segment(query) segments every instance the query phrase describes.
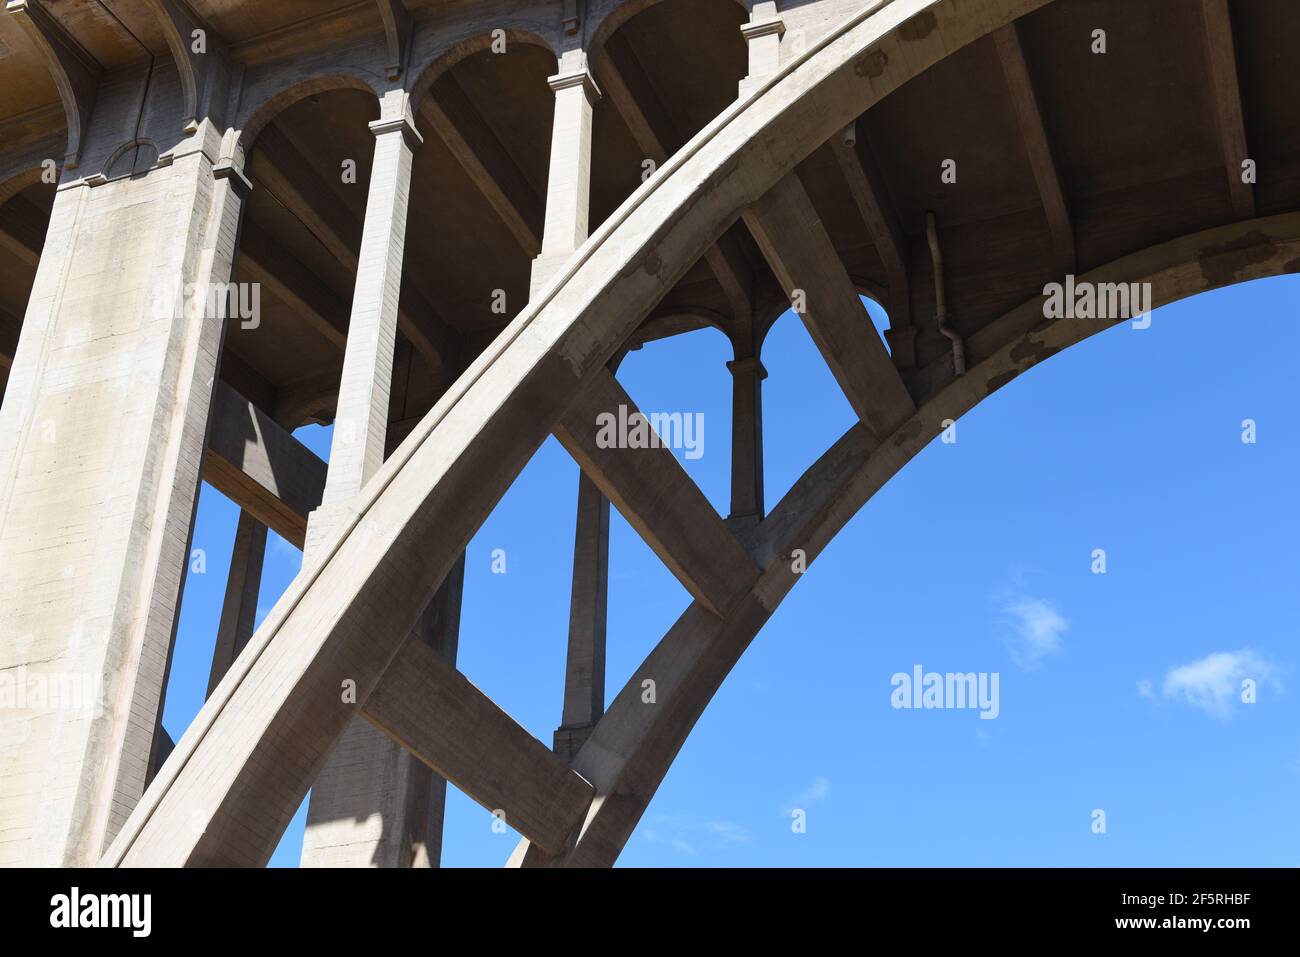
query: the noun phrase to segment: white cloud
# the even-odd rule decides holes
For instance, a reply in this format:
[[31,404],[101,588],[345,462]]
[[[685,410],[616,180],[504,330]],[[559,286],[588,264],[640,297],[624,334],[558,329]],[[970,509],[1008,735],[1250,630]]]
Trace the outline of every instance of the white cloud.
[[1267,684],[1280,691],[1276,666],[1252,650],[1244,649],[1233,652],[1215,652],[1170,670],[1163,681],[1163,694],[1165,698],[1191,705],[1219,718],[1226,718],[1230,716],[1236,703],[1241,700],[1242,682],[1250,678],[1258,685]]
[[702,846],[707,850],[719,850],[750,841],[750,835],[740,824],[726,820],[700,821],[692,818],[659,814],[654,817],[654,826],[642,828],[641,834],[650,843],[665,844],[678,853],[690,856],[697,856]]
[[823,776],[817,776],[811,785],[795,797],[781,812],[783,816],[788,816],[794,809],[805,809],[810,805],[826,798],[831,790],[831,782]]
[[1155,699],[1153,683],[1150,679],[1143,679],[1137,682],[1137,689],[1140,696],[1151,700]]
[[1052,603],[1044,599],[1024,596],[1007,599],[1002,606],[1006,628],[1005,641],[1012,658],[1023,670],[1034,670],[1040,666],[1044,658],[1062,651],[1061,635],[1071,627],[1068,620],[1063,617]]

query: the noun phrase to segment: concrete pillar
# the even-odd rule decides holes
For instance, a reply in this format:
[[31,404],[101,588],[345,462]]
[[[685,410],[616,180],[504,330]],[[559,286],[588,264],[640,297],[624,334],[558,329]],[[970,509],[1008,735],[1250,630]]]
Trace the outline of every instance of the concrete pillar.
[[0,713],[0,865],[94,865],[143,792],[185,572],[210,404],[225,321],[204,315],[207,285],[228,282],[247,181],[224,156],[222,134],[207,121],[169,155],[171,161],[132,178],[69,180],[60,185],[0,417],[0,692],[26,695]]
[[[309,518],[303,566],[313,564],[348,522],[361,488],[382,463],[386,448],[388,412],[413,152],[420,142],[405,92],[393,90],[381,100],[381,118],[369,126],[377,137],[323,503]],[[340,738],[312,789],[301,859],[303,867],[403,867],[429,864],[432,772],[363,718],[356,717]]]
[[768,374],[757,356],[736,359],[726,364],[733,376],[731,507],[728,522],[734,526],[749,527],[761,521],[764,513],[762,422],[762,382]]
[[580,472],[570,617],[562,723],[554,736],[554,752],[567,762],[571,762],[604,712],[606,629],[610,503],[586,474]]
[[244,648],[254,631],[267,537],[267,527],[248,513],[241,510],[236,530],[226,590],[217,633],[207,692],[209,696]]
[[560,72],[548,79],[548,83],[555,92],[555,104],[542,250],[533,265],[531,288],[533,294],[545,284],[554,273],[588,237],[593,107],[601,92],[587,68],[584,51],[573,50],[565,53],[560,62]]
[[[466,556],[462,554],[421,619],[416,637],[428,644],[451,665],[456,664]],[[428,812],[423,818],[411,816],[417,823],[424,821],[422,829],[418,828],[413,831],[411,867],[440,867],[447,781],[407,754],[406,756],[420,772],[429,789]]]
[[309,565],[347,522],[358,492],[384,460],[386,435],[413,151],[422,142],[410,110],[409,96],[402,91],[390,91],[381,102],[381,118],[369,125],[376,138],[373,163],[326,481],[321,505],[310,517],[304,552],[304,567]]
[[780,42],[785,30],[784,22],[778,17],[776,0],[756,0],[752,3],[750,21],[741,27],[742,37],[747,41],[749,61],[748,75],[739,83],[739,96],[743,97],[779,69],[780,61]]

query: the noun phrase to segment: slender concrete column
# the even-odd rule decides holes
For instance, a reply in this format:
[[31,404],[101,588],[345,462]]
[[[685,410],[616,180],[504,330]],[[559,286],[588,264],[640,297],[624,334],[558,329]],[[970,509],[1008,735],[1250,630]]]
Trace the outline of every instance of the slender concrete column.
[[586,474],[580,472],[570,618],[562,724],[554,736],[554,752],[567,762],[571,762],[604,712],[606,629],[610,503]]
[[12,688],[34,693],[0,715],[0,865],[93,865],[134,806],[144,787],[185,571],[210,403],[225,322],[204,311],[208,284],[228,281],[247,181],[233,164],[222,162],[222,134],[207,120],[170,155],[170,162],[133,178],[68,180],[59,188],[0,419],[0,670]]
[[764,511],[762,420],[762,382],[768,374],[759,359],[753,355],[726,363],[733,377],[731,510],[728,520],[733,526],[748,527],[762,520]]
[[228,579],[215,645],[207,692],[209,696],[246,645],[254,630],[267,538],[267,527],[246,512],[241,510],[236,530]]
[[534,294],[588,237],[593,107],[601,92],[587,68],[584,51],[572,50],[561,57],[560,72],[548,79],[548,83],[555,92],[555,104],[542,250],[533,265],[531,290]]
[[778,17],[776,0],[756,0],[752,5],[750,21],[741,27],[741,33],[748,45],[749,65],[748,75],[739,83],[739,94],[742,98],[777,70],[780,64],[780,42],[785,30],[784,22]]
[[[369,125],[377,139],[323,503],[309,518],[303,566],[315,562],[348,520],[357,494],[383,461],[387,440],[387,423],[413,151],[420,143],[405,92],[392,90],[381,102],[381,119]],[[437,844],[431,834],[432,802],[436,801],[431,772],[403,748],[364,719],[357,716],[340,738],[312,789],[301,859],[303,867],[402,867],[435,865]]]
[[346,521],[356,494],[382,463],[384,456],[413,152],[421,141],[412,117],[408,94],[393,90],[381,100],[381,118],[369,125],[376,138],[372,171],[325,488],[321,505],[310,517],[304,552],[304,566],[312,563]]

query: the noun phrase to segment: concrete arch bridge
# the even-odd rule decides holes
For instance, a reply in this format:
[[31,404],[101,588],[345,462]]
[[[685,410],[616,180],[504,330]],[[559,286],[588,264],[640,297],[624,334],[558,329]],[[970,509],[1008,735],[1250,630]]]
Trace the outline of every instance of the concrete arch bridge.
[[[1057,352],[1127,317],[1132,306],[1061,317],[1044,308],[1045,285],[1136,284],[1153,306],[1243,280],[1300,270],[1300,8],[1285,0],[286,0],[8,0],[0,35],[0,669],[41,683],[88,675],[99,694],[43,701],[0,714],[0,863],[129,865],[263,865],[310,788],[305,865],[436,865],[446,780],[522,833],[513,865],[612,865],[711,695],[798,578],[796,552],[811,562],[848,519],[950,420]],[[566,686],[553,742],[535,740],[454,667],[465,545],[539,445],[553,433],[581,466]],[[612,373],[628,348],[708,325],[734,345],[731,507],[719,516],[666,448],[608,449],[594,437],[598,415],[633,404]],[[762,448],[763,335],[792,302],[859,419],[776,503],[763,500]],[[174,746],[158,724],[201,477],[242,507],[206,705]],[[693,603],[605,706],[605,594],[610,504],[623,514],[691,593]],[[256,632],[251,627],[268,527],[304,549],[304,569]],[[291,435],[311,421],[335,423],[328,468]],[[195,291],[229,283],[258,293],[221,317]],[[858,294],[881,301],[891,319],[882,339]]]

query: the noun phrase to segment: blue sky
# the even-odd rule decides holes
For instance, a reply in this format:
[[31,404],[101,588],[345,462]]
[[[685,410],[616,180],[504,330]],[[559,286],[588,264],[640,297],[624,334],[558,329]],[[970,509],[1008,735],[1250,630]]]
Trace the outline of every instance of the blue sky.
[[[959,420],[955,444],[932,443],[875,496],[810,568],[732,673],[684,747],[619,861],[626,866],[1025,865],[1294,866],[1300,863],[1300,673],[1297,664],[1300,421],[1294,413],[1300,393],[1300,277],[1280,277],[1210,293],[1157,311],[1150,329],[1112,328],[1023,375]],[[560,717],[578,469],[553,439],[546,442],[479,532],[468,552],[459,664],[467,676],[548,745]],[[852,422],[852,413],[796,316],[786,314],[765,343],[764,435],[768,508]],[[720,333],[706,331],[648,345],[625,360],[618,377],[643,410],[703,412],[704,456],[682,462],[720,512],[728,511],[730,348]],[[202,702],[238,510],[205,484],[193,544],[206,552],[206,572],[188,576],[164,720],[177,738]],[[690,601],[682,588],[616,512],[611,533],[607,698],[611,697]],[[926,671],[998,673],[1001,708],[993,721],[972,710],[904,710],[891,707],[891,677],[918,664]],[[447,803],[443,866],[500,866],[517,835],[492,833],[490,814],[452,788]],[[258,620],[298,572],[298,551],[271,534]],[[287,831],[273,865],[296,865],[304,814]],[[329,430],[311,427],[298,435],[324,457]],[[1257,681],[1256,703],[1239,700],[1242,677]],[[505,549],[506,574],[491,573],[491,552]],[[1257,422],[1257,442],[1242,443],[1242,420]],[[1092,573],[1094,549],[1106,550],[1106,574]],[[804,811],[806,832],[792,830],[794,809]],[[1096,810],[1105,812],[1105,834],[1093,833]]]

